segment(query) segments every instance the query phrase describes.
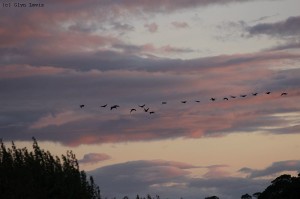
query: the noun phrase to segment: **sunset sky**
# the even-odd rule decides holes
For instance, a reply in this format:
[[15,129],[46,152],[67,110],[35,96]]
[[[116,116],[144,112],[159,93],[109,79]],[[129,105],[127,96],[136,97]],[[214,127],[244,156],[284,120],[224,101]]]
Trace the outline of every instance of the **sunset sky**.
[[[298,174],[300,168],[300,0],[102,0],[10,0],[10,7],[0,4],[0,137],[9,145],[13,139],[19,147],[30,147],[33,135],[39,142],[40,146],[56,155],[65,154],[67,150],[72,150],[79,160],[80,168],[93,175],[100,188],[103,197],[118,198],[149,194],[171,199],[200,199],[214,195],[224,199],[235,199],[246,193],[252,194],[265,189],[275,177],[283,173]],[[41,7],[29,7],[29,3],[40,3]],[[26,7],[14,7],[19,2],[25,3]],[[146,112],[138,105],[143,105],[150,110]],[[109,110],[112,105],[120,105],[117,109]],[[133,108],[137,110],[130,113]]]

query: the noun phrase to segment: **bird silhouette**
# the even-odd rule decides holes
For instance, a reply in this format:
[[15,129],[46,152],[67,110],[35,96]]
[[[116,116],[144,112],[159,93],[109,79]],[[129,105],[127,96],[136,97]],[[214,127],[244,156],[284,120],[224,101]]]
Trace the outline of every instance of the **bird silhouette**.
[[120,106],[118,105],[114,105],[110,107],[110,110],[115,109],[116,109]]
[[196,100],[195,102],[200,103],[200,100]]
[[224,97],[223,100],[230,100],[226,97]]
[[236,96],[229,96],[232,98],[236,98]]
[[244,97],[243,98],[247,96],[248,95],[240,95],[240,97]]
[[281,92],[281,96],[287,95],[286,91],[285,93],[284,91],[282,94]]
[[214,101],[216,100],[216,98],[212,98],[209,100]]
[[268,91],[268,92],[265,93],[269,95],[270,93],[272,93]]
[[107,106],[107,104],[100,106],[103,107],[103,108]]
[[162,104],[167,104],[167,102],[162,102]]
[[154,114],[155,112],[154,111],[150,111],[149,114]]
[[252,93],[253,96],[257,96],[258,93]]
[[181,103],[186,103],[188,101],[181,101]]
[[82,108],[86,105],[82,104],[81,103],[80,108]]
[[133,108],[133,109],[130,110],[130,114],[131,113],[134,111],[135,111],[137,110]]
[[145,106],[145,104],[141,105],[139,105],[139,107],[144,108]]
[[144,108],[144,111],[147,112],[148,112],[149,108]]

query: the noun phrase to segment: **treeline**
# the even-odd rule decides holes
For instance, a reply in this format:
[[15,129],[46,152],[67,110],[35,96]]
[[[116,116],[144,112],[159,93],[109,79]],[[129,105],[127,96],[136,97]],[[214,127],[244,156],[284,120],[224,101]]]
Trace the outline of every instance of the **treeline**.
[[[241,199],[250,199],[254,198],[259,199],[300,199],[300,174],[299,172],[298,176],[293,177],[293,176],[286,174],[280,176],[273,180],[269,186],[262,192],[257,192],[251,195],[247,193],[241,196]],[[204,198],[206,199],[219,199],[219,197],[215,196],[211,196],[209,197]]]
[[[60,157],[51,155],[51,153],[40,148],[36,140],[33,137],[33,150],[28,152],[27,148],[18,149],[12,141],[12,148],[6,148],[5,144],[0,139],[0,198],[11,199],[39,199],[43,198],[56,199],[101,199],[99,187],[94,182],[92,177],[87,178],[86,172],[79,170],[78,162],[72,151],[67,151],[67,155],[63,155]],[[247,194],[242,195],[240,199],[250,199],[254,198],[261,199],[300,199],[300,172],[297,177],[285,174],[278,177],[272,181],[270,186],[269,186],[262,192],[257,192],[251,195]],[[143,197],[137,195],[135,199],[160,199],[160,196],[151,197],[150,195]],[[204,199],[220,199],[216,196],[209,196]],[[129,199],[126,195],[123,199]]]
[[78,162],[72,151],[68,151],[66,155],[62,155],[61,158],[52,155],[49,151],[45,151],[39,147],[37,142],[33,137],[33,151],[28,151],[27,148],[18,149],[12,141],[12,148],[6,148],[5,144],[0,139],[0,197],[7,199],[39,199],[43,198],[68,199],[100,199],[100,191],[98,186],[94,182],[92,177],[88,178],[85,172],[79,170]]

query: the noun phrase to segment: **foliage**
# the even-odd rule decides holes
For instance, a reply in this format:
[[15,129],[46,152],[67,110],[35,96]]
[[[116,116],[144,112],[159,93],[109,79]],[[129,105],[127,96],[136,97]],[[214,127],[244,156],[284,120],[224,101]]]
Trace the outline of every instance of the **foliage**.
[[39,147],[37,141],[33,137],[33,151],[28,151],[27,148],[18,149],[12,141],[12,148],[7,148],[0,139],[0,196],[7,199],[22,198],[31,198],[29,199],[42,198],[69,199],[100,199],[100,191],[98,187],[91,176],[88,181],[85,172],[79,170],[78,162],[72,151],[67,151],[67,155],[62,155],[60,160],[59,156],[54,157],[49,151],[45,151]]
[[270,186],[269,186],[259,195],[258,199],[299,199],[300,197],[300,172],[297,177],[293,177],[290,175],[285,174],[278,177],[274,180],[272,181]]

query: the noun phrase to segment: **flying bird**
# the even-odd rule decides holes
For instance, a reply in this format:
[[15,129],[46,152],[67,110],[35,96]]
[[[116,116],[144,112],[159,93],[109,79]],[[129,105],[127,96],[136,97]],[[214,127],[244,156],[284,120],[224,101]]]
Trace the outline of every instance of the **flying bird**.
[[272,93],[268,91],[268,92],[265,93],[269,95],[270,93]]
[[135,111],[137,110],[133,108],[133,109],[130,110],[130,114],[131,113],[134,111]]
[[230,100],[226,97],[224,97],[223,100]]
[[200,100],[196,100],[195,102],[200,103]]
[[81,103],[80,108],[82,108],[86,105],[82,104]]
[[232,98],[236,98],[236,96],[229,96]]
[[118,105],[113,105],[115,106],[112,106],[111,105],[110,110],[115,109],[116,109],[120,106]]
[[149,108],[144,108],[144,111],[147,112],[148,112]]
[[284,91],[282,94],[281,92],[281,96],[287,95],[286,91],[285,93]]
[[255,96],[259,93],[252,93],[253,96]]
[[186,103],[188,101],[181,101],[181,103]]
[[162,102],[162,104],[167,104],[167,102]]
[[154,114],[155,112],[154,111],[150,111],[149,114]]
[[139,105],[139,107],[144,108],[145,106],[145,104],[141,105]]
[[212,98],[209,100],[214,101],[216,100],[216,98]]
[[100,106],[103,107],[103,108],[107,106],[107,104]]
[[248,95],[240,95],[240,97],[244,97],[243,98],[247,96]]

